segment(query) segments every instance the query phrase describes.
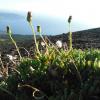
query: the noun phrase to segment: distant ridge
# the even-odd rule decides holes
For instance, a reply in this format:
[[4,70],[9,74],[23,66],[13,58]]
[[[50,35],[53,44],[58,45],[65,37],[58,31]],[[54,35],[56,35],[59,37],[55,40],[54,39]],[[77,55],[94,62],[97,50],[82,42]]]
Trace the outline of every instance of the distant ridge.
[[[92,28],[94,29],[89,29],[80,31],[72,32],[73,43],[73,47],[77,48],[75,47],[80,48],[100,48],[100,28]],[[55,42],[59,39],[63,41],[64,42],[66,42],[66,40],[68,44],[68,34],[69,33],[65,33],[58,35],[54,36],[50,36],[50,40],[54,42]]]
[[9,12],[0,12],[0,18],[2,21],[2,18],[6,20],[6,18],[12,19],[16,19],[14,18],[19,19],[24,17],[20,14],[13,13]]
[[[100,28],[95,28],[91,29],[85,30],[74,32],[72,32],[73,44],[73,48],[78,48],[82,49],[87,48],[99,48],[100,50]],[[32,35],[22,35],[14,34],[13,36],[18,43],[20,45],[24,47],[24,46],[29,47],[33,45],[33,40],[31,39],[33,39]],[[51,41],[54,43],[58,40],[60,40],[64,43],[65,42],[67,42],[67,45],[69,41],[68,40],[68,33],[63,33],[63,34],[52,36],[48,36],[48,37],[50,40]],[[2,39],[9,40],[9,39],[8,35],[2,34],[0,34],[0,38]],[[0,45],[1,47],[3,46],[1,45]]]
[[86,32],[90,32],[94,33],[92,32],[99,33],[100,33],[100,27],[96,28],[88,29],[84,30],[76,31],[74,33],[78,32],[78,33],[83,31],[84,33],[84,31]]

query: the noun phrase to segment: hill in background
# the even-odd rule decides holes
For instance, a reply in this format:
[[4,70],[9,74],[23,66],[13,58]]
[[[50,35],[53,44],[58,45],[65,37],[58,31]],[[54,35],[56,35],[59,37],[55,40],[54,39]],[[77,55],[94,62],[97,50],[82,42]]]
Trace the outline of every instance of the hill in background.
[[[87,48],[100,48],[100,28],[94,28],[96,29],[92,29],[80,31],[74,32],[72,33],[73,43],[73,48],[78,48],[82,49]],[[24,47],[28,49],[33,46],[34,46],[33,40],[33,36],[31,35],[13,35],[13,36],[17,43],[19,47]],[[8,52],[6,51],[10,52],[8,51],[12,49],[10,48],[14,48],[14,47],[11,42],[9,38],[6,34],[0,34],[0,51],[4,51]],[[54,43],[58,40],[60,40],[64,43],[65,42],[67,42],[68,45],[68,32],[67,34],[65,33],[62,34],[53,36],[48,36],[48,37],[50,40],[51,41]]]
[[[74,32],[72,33],[73,43],[73,47],[76,48],[100,48],[100,28],[93,28],[95,29],[91,29],[80,31]],[[51,35],[50,40],[55,42],[59,39],[60,40],[62,40],[62,42],[66,42],[66,40],[68,44],[68,34],[64,33],[60,35],[52,36]]]

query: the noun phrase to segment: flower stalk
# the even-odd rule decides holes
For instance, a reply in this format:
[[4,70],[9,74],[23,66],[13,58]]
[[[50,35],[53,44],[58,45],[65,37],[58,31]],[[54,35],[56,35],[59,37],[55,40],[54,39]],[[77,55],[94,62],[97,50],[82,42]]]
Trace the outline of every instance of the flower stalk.
[[32,22],[32,14],[33,13],[29,12],[27,14],[27,20],[31,28],[34,38],[35,45],[36,47],[36,51],[37,51],[39,55],[41,55],[39,50],[37,41],[36,40],[36,34],[34,30],[34,28]]
[[6,29],[6,31],[10,38],[13,44],[14,44],[17,51],[20,58],[20,62],[22,59],[22,58],[18,47],[15,41],[12,36],[12,32],[9,26],[7,26]]
[[71,24],[72,16],[69,16],[68,20],[69,26],[69,48],[71,51],[72,47],[72,35],[71,28]]
[[47,46],[48,46],[45,40],[42,35],[41,30],[41,26],[37,26],[37,31],[39,34],[41,38],[45,44]]

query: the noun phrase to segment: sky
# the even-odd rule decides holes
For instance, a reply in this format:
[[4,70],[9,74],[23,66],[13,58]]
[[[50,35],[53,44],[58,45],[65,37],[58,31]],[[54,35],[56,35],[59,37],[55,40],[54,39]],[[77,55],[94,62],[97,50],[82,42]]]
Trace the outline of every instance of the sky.
[[100,0],[0,0],[0,10],[8,11],[19,12],[23,12],[32,11],[32,13],[37,14],[41,14],[45,16],[54,17],[60,19],[58,18],[62,19],[61,18],[65,19],[70,15],[74,16],[73,17],[73,21],[74,19],[77,23],[81,23],[91,27],[99,27],[100,25],[100,20],[99,22],[100,16]]

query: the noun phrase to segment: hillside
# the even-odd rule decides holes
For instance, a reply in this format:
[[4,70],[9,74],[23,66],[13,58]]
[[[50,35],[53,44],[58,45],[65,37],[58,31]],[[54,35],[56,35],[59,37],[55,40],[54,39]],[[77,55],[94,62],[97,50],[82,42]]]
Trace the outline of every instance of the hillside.
[[[94,29],[90,29],[81,31],[73,32],[72,36],[73,40],[73,47],[78,48],[100,48],[100,28],[96,28]],[[64,33],[63,34],[54,36],[55,37],[51,36],[50,39],[50,40],[56,42],[58,39],[64,41],[62,42],[66,42],[66,40],[68,44],[68,34]]]
[[[73,32],[72,36],[73,40],[73,48],[82,48],[80,49],[89,48],[100,48],[100,28],[97,28],[93,29],[85,30],[81,31]],[[33,39],[32,41],[33,37],[30,35],[13,35],[14,39],[16,40],[19,47],[24,47],[28,49],[32,46],[33,46]],[[9,42],[9,37],[5,34],[0,34],[0,51],[4,51],[2,52],[6,51],[7,52],[8,50],[8,53],[10,49],[13,48],[14,48],[14,47],[11,42],[10,40]],[[61,40],[63,42],[67,42],[68,45],[68,34],[64,33],[63,34],[52,36],[48,36],[48,37],[54,44],[57,40]]]

